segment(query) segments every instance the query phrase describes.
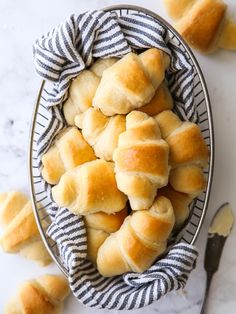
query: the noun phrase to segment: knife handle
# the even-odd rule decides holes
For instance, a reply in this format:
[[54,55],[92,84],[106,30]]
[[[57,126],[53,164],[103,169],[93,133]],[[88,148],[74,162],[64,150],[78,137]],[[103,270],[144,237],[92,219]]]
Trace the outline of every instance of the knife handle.
[[205,258],[204,265],[207,272],[211,272],[213,273],[217,271],[219,266],[220,259],[222,252],[226,239],[226,237],[221,236],[217,234],[208,234],[208,239],[205,254]]
[[209,291],[212,279],[213,276],[215,272],[207,272],[207,275],[206,284],[204,297],[201,310],[200,314],[205,314],[206,305],[207,301],[207,298]]

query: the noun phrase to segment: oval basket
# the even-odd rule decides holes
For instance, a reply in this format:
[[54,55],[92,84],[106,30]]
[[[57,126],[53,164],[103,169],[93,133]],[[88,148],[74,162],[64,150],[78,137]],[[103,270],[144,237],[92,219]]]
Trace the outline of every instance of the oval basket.
[[[192,52],[188,46],[180,36],[168,23],[155,13],[137,6],[121,5],[123,6],[113,6],[103,9],[106,11],[114,11],[120,16],[128,13],[145,14],[150,16],[157,20],[168,29],[169,35],[184,52],[192,65],[194,70],[194,99],[199,118],[198,124],[201,129],[204,138],[209,148],[210,156],[208,165],[204,172],[206,177],[207,183],[206,188],[200,196],[194,200],[190,207],[190,215],[185,227],[177,234],[176,242],[184,242],[190,244],[194,244],[200,231],[203,222],[207,207],[209,198],[212,180],[214,159],[214,147],[213,126],[211,110],[209,97],[205,81],[201,70]],[[31,194],[35,215],[40,232],[44,242],[51,256],[63,273],[67,276],[67,272],[62,262],[55,242],[47,236],[46,231],[51,222],[45,209],[51,205],[47,193],[44,188],[43,182],[38,164],[37,153],[37,140],[47,124],[47,117],[44,115],[45,109],[40,102],[42,92],[45,82],[43,81],[39,92],[34,110],[31,130],[29,152],[29,167]]]

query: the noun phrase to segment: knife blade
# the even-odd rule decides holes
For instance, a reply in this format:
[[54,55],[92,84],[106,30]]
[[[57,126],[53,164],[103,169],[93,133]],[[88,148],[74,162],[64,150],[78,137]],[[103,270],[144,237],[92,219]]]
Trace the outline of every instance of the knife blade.
[[217,211],[213,218],[209,229],[208,230],[208,236],[206,248],[205,253],[204,266],[207,274],[206,283],[205,293],[202,307],[201,314],[205,314],[206,303],[211,283],[212,278],[216,271],[218,270],[221,257],[225,242],[232,228],[234,222],[234,218],[233,213],[231,207],[229,203],[224,203]]

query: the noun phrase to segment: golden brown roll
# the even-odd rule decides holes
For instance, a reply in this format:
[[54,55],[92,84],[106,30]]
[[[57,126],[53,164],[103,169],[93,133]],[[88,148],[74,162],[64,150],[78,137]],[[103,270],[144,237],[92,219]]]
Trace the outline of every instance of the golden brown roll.
[[125,116],[121,115],[116,115],[112,117],[108,117],[103,114],[100,110],[94,108],[90,108],[82,114],[75,117],[75,125],[82,129],[83,136],[88,143],[92,146],[97,157],[102,158],[108,161],[113,161],[113,153],[118,144],[118,139],[120,134],[125,131],[125,127],[126,123]]
[[165,110],[169,110],[173,109],[173,100],[170,92],[167,86],[165,81],[162,81],[164,82],[160,85],[156,91],[154,96],[150,102],[142,107],[137,110],[144,112],[150,116],[154,116]]
[[67,280],[64,277],[55,275],[45,275],[36,279],[24,282],[19,288],[17,296],[12,299],[7,305],[4,311],[4,314],[62,314],[62,303],[69,294],[69,288]]
[[118,190],[115,178],[114,169],[114,164],[100,159],[86,163],[67,172],[62,176],[58,184],[52,188],[52,194],[55,201],[59,206],[65,206],[72,212],[75,214],[80,214],[84,215],[101,211],[109,214],[117,212],[124,208],[127,200],[126,196],[122,192]]
[[206,53],[214,51],[217,47],[217,40],[219,36],[221,28],[223,24],[227,6],[223,2],[219,0],[198,0],[193,6],[187,14],[177,23],[176,27],[177,29],[190,45],[199,50]]
[[11,192],[1,193],[0,196],[0,225],[4,227],[4,226],[8,225],[21,210],[28,202],[28,198],[22,193],[17,191],[13,191]]
[[177,21],[175,26],[178,31],[190,45],[204,53],[209,53],[215,51],[218,47],[231,50],[236,50],[236,22],[227,16],[227,6],[222,0],[182,0],[178,1],[174,0],[164,0],[165,4],[170,17]]
[[207,145],[204,140],[200,129],[196,124],[189,122],[182,122],[172,111],[164,111],[155,117],[159,124],[161,131],[163,137],[169,145],[170,151],[170,156],[169,161],[172,168],[170,174],[170,183],[175,190],[185,193],[198,196],[205,187],[205,181],[203,171],[203,169],[207,164],[209,157],[209,153]]
[[102,77],[101,81],[96,91],[93,101],[93,106],[96,108],[101,110],[105,115],[110,116],[117,114],[126,114],[135,109],[141,107],[149,102],[153,97],[157,88],[159,87],[165,76],[165,71],[169,64],[169,58],[167,54],[162,51],[155,48],[151,48],[139,55],[133,53],[129,53],[113,65],[104,71]]
[[134,210],[140,210],[149,208],[153,202],[157,189],[167,184],[168,180],[169,168],[168,164],[169,148],[167,143],[161,139],[160,131],[157,123],[154,118],[150,117],[146,114],[138,111],[132,111],[126,118],[126,131],[119,136],[119,142],[118,147],[114,152],[113,157],[115,164],[116,179],[119,190],[125,193],[129,199],[131,208]]
[[148,210],[134,212],[132,215],[127,217],[119,230],[108,237],[101,246],[98,251],[97,264],[98,271],[105,277],[109,277],[119,275],[129,271],[142,272],[149,268],[157,258],[161,254],[166,250],[167,240],[173,228],[175,220],[172,206],[170,201],[166,198],[161,196],[156,198],[151,208]]
[[72,81],[69,91],[69,96],[68,100],[64,103],[63,107],[64,115],[68,125],[74,125],[74,119],[76,115],[87,110],[88,108],[92,106],[92,101],[100,81],[100,77],[101,77],[104,70],[109,67],[116,62],[117,58],[110,58],[106,59],[98,59],[93,65],[90,69],[81,71],[79,75]]
[[115,232],[119,229],[127,215],[127,210],[126,208],[121,211],[114,214],[108,214],[100,212],[84,216],[87,233],[87,255],[89,260],[96,264],[97,254],[98,249],[109,235],[110,234]]
[[185,222],[189,215],[189,206],[193,199],[193,196],[183,193],[176,191],[169,185],[158,190],[157,196],[163,196],[169,199],[170,200],[173,207],[174,212],[175,216],[175,228],[177,229]]
[[29,259],[37,261],[40,265],[44,266],[50,263],[51,259],[42,241],[37,227],[32,208],[31,203],[28,199],[26,204],[26,196],[18,192],[10,192],[5,199],[1,204],[1,213],[0,211],[1,220],[4,224],[4,230],[2,236],[0,240],[1,245],[4,251],[8,253],[14,253],[18,252],[25,257]]
[[96,157],[93,150],[84,139],[80,131],[75,127],[71,127],[65,129],[59,133],[55,140],[55,142],[49,149],[42,157],[42,162],[43,166],[42,171],[42,175],[46,182],[54,185],[58,183],[62,175],[68,170],[70,170],[88,161],[96,159]]

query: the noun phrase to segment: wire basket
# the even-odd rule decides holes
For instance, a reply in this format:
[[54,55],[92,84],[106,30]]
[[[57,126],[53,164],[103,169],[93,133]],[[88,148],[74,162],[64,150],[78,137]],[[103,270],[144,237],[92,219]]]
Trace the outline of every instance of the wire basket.
[[[178,234],[175,241],[178,242],[184,242],[190,244],[194,244],[200,231],[203,222],[207,207],[209,198],[213,174],[214,154],[214,147],[213,124],[209,97],[205,81],[201,70],[193,54],[188,46],[180,36],[168,23],[155,13],[137,6],[121,5],[123,6],[113,6],[103,9],[106,11],[114,11],[120,16],[127,13],[146,14],[156,19],[167,28],[169,35],[185,53],[194,70],[194,99],[199,118],[198,124],[202,132],[204,138],[208,146],[210,153],[209,163],[204,172],[206,177],[207,183],[206,187],[202,194],[191,203],[190,207],[190,215],[188,220],[184,227]],[[52,204],[45,190],[40,170],[38,166],[37,149],[37,141],[40,135],[45,128],[48,122],[47,113],[47,109],[40,103],[43,89],[46,83],[44,80],[41,85],[34,110],[30,137],[29,158],[29,167],[31,194],[36,220],[43,240],[50,254],[63,273],[67,276],[67,271],[63,264],[58,251],[56,243],[45,233],[51,222],[46,210]]]

